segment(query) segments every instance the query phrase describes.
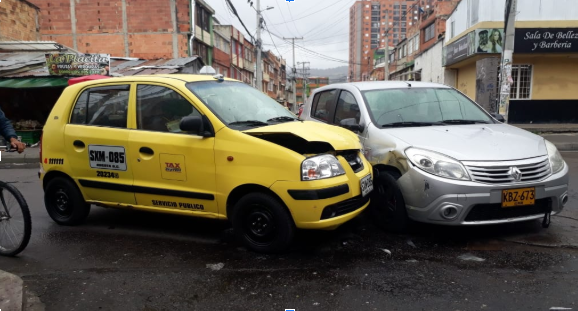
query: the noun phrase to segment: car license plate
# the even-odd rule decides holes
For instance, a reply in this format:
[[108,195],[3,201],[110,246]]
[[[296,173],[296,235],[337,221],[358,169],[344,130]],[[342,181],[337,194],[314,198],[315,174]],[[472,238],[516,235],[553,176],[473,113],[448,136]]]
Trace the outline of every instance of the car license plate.
[[535,187],[526,188],[503,190],[502,193],[502,207],[504,208],[520,206],[533,205],[535,204]]
[[373,190],[373,182],[370,174],[362,178],[360,182],[362,195],[364,197],[368,194]]

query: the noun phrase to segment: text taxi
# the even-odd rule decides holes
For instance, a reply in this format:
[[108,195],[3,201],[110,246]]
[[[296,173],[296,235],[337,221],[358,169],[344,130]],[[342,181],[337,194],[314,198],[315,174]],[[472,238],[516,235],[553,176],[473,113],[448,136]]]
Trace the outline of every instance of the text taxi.
[[88,216],[91,204],[108,207],[130,208],[156,212],[230,220],[238,237],[252,250],[266,252],[286,250],[292,239],[295,229],[333,229],[356,216],[369,204],[369,193],[373,190],[371,166],[363,156],[358,138],[350,131],[334,126],[298,120],[295,115],[261,92],[243,83],[218,76],[170,75],[156,75],[105,79],[75,84],[66,88],[51,112],[44,128],[40,154],[42,165],[40,173],[45,193],[45,205],[54,222],[65,225],[79,224]]

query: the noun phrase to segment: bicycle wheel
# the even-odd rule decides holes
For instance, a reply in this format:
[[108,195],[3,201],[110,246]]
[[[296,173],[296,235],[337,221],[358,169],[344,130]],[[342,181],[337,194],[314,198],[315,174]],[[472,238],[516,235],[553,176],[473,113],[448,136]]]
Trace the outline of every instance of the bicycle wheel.
[[9,256],[14,256],[21,252],[28,244],[31,234],[31,216],[26,202],[19,190],[13,186],[4,182],[0,181],[0,255]]

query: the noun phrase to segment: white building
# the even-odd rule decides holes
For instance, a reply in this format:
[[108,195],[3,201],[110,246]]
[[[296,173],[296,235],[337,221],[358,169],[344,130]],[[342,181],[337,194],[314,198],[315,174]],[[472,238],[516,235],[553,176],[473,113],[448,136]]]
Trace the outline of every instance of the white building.
[[[578,74],[578,24],[578,0],[517,0],[515,42],[512,72],[513,85],[510,90],[510,100],[509,123],[578,123]],[[504,32],[505,0],[463,0],[448,17],[443,54],[443,63],[446,70],[455,74],[456,78],[453,84],[448,83],[478,102],[488,110],[496,111],[499,90],[498,75],[505,39]]]

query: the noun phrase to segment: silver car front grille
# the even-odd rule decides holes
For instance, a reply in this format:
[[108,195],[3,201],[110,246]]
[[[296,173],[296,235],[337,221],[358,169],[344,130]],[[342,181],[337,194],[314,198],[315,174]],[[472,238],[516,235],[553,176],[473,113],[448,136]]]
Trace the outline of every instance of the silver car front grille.
[[515,161],[489,162],[464,162],[465,165],[473,181],[494,184],[523,183],[540,181],[552,174],[548,157],[544,156],[527,160]]

